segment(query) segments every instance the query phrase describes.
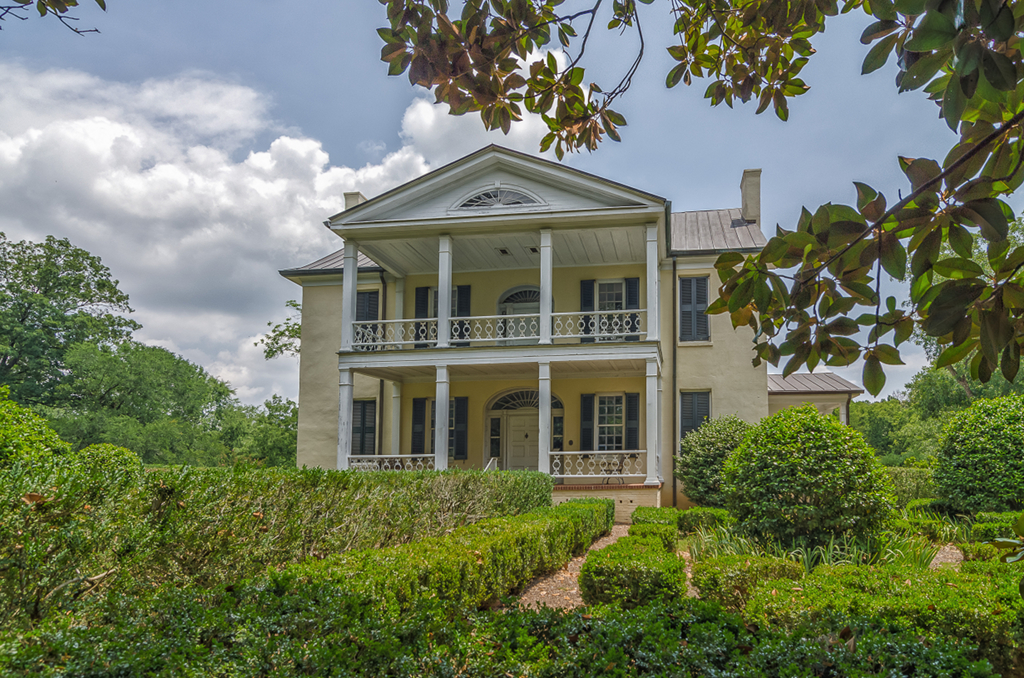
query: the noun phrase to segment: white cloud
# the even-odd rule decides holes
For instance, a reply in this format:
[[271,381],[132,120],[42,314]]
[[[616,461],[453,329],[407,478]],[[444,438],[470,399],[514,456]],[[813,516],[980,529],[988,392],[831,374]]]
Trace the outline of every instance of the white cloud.
[[[536,117],[515,126],[509,137],[486,133],[475,116],[454,117],[423,99],[415,99],[404,114],[401,131],[402,147],[361,168],[334,167],[319,141],[286,133],[268,117],[268,97],[250,88],[200,72],[131,84],[111,82],[74,70],[35,71],[0,62],[0,229],[13,238],[39,240],[52,233],[100,256],[129,295],[142,329],[138,339],[174,350],[230,382],[243,400],[256,404],[276,392],[294,398],[298,390],[295,360],[264,361],[254,344],[269,320],[284,317],[284,300],[299,297],[299,290],[275,272],[321,257],[341,244],[321,223],[342,208],[344,191],[358,190],[371,197],[492,142],[534,152],[545,129]],[[253,138],[277,136],[266,148],[249,150]],[[372,142],[366,147],[382,153],[380,145]]]

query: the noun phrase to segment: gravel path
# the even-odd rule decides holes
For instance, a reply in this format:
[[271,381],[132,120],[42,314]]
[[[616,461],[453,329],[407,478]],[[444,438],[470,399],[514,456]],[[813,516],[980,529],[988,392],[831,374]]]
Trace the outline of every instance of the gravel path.
[[[535,579],[525,588],[518,601],[523,605],[536,608],[545,606],[552,608],[569,609],[584,606],[578,586],[579,572],[586,559],[585,555],[573,559],[561,570]],[[613,543],[628,533],[629,525],[614,525],[609,534],[592,544],[589,550],[599,550]]]
[[[519,599],[520,604],[532,608],[546,607],[564,609],[570,609],[585,606],[580,594],[578,583],[579,572],[586,559],[586,555],[572,559],[562,570],[535,579],[524,589]],[[943,545],[929,567],[933,569],[944,567],[958,568],[963,559],[961,552],[951,544]],[[599,550],[613,543],[628,532],[629,525],[615,525],[609,534],[595,542],[588,550]],[[679,555],[687,560],[687,579],[691,577],[691,565],[688,553],[684,552]],[[699,596],[688,580],[688,595],[692,597]]]

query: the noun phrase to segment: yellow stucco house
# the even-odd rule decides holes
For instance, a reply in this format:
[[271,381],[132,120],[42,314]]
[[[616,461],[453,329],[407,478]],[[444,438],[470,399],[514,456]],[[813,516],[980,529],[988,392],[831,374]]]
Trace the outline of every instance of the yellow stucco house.
[[760,229],[760,170],[745,170],[740,186],[741,208],[674,213],[668,199],[506,148],[490,146],[370,200],[357,193],[345,194],[345,209],[324,223],[345,242],[343,249],[318,261],[280,273],[303,287],[298,442],[298,465],[367,469],[535,469],[556,477],[555,501],[583,495],[612,496],[626,516],[638,505],[682,504],[672,481],[672,456],[680,436],[711,415],[735,414],[753,423],[770,413],[766,366],[753,368],[750,330],[734,331],[727,315],[704,315],[719,286],[713,263],[722,251],[756,252],[766,243]]

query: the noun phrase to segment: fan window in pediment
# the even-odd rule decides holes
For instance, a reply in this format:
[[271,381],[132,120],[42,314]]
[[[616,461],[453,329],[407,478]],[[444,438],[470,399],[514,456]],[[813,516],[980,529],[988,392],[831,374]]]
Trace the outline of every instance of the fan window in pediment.
[[[506,395],[498,399],[490,409],[492,411],[515,410],[523,408],[530,408],[539,409],[539,391],[535,390],[521,390]],[[563,410],[563,405],[558,397],[552,395],[551,410]]]
[[495,188],[478,193],[467,199],[459,205],[458,209],[489,208],[507,206],[539,205],[537,200],[522,192],[517,190],[502,188]]

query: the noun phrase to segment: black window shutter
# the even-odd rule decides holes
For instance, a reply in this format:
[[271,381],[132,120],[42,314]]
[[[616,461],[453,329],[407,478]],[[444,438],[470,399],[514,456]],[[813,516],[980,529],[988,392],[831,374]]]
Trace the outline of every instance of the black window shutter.
[[679,341],[691,341],[695,340],[695,324],[693,294],[693,278],[679,278]]
[[362,444],[363,440],[363,407],[364,403],[356,400],[353,404],[351,428],[352,438],[352,455],[359,455],[363,454]]
[[371,455],[375,454],[376,433],[375,429],[376,401],[363,401],[363,432],[361,448],[363,454]]
[[625,450],[636,450],[640,449],[640,393],[625,393]]
[[[455,317],[469,317],[471,314],[471,286],[467,285],[458,285],[456,289]],[[454,332],[453,339],[467,339],[469,336],[469,323],[465,321],[457,321],[454,326]],[[470,345],[468,341],[462,342],[453,342],[451,346],[460,347],[466,347]]]
[[709,319],[706,313],[708,302],[708,293],[709,279],[706,277],[694,278],[694,296],[695,328],[696,340],[701,341],[706,341],[710,339],[709,326]]
[[[640,301],[640,278],[625,278],[625,309],[629,310],[641,308]],[[625,338],[626,341],[639,341],[640,319],[638,314],[629,314],[626,318],[626,326],[628,334]]]
[[[595,280],[581,280],[580,285],[580,308],[581,312],[591,312],[595,311]],[[596,326],[594,316],[583,315],[582,320],[582,334],[587,335],[595,333],[592,324]],[[596,340],[592,337],[583,337],[580,343],[592,343]]]
[[426,398],[414,398],[412,401],[412,430],[411,453],[415,455],[420,455],[425,454],[426,405]]
[[[429,317],[429,287],[416,287],[415,293],[414,318],[425,318]],[[422,340],[428,339],[429,332],[427,323],[415,323],[414,328],[415,338]],[[417,343],[415,348],[423,348],[429,345],[425,343]]]
[[594,394],[581,394],[581,398],[580,421],[581,425],[580,436],[580,451],[592,451],[594,448]]
[[680,394],[680,438],[698,428],[710,415],[710,392],[688,392]]
[[468,457],[468,397],[457,397],[453,399],[454,401],[454,417],[455,423],[454,446],[454,459],[459,460],[466,460]]
[[379,291],[365,291],[357,293],[356,322],[374,321],[379,319]]

